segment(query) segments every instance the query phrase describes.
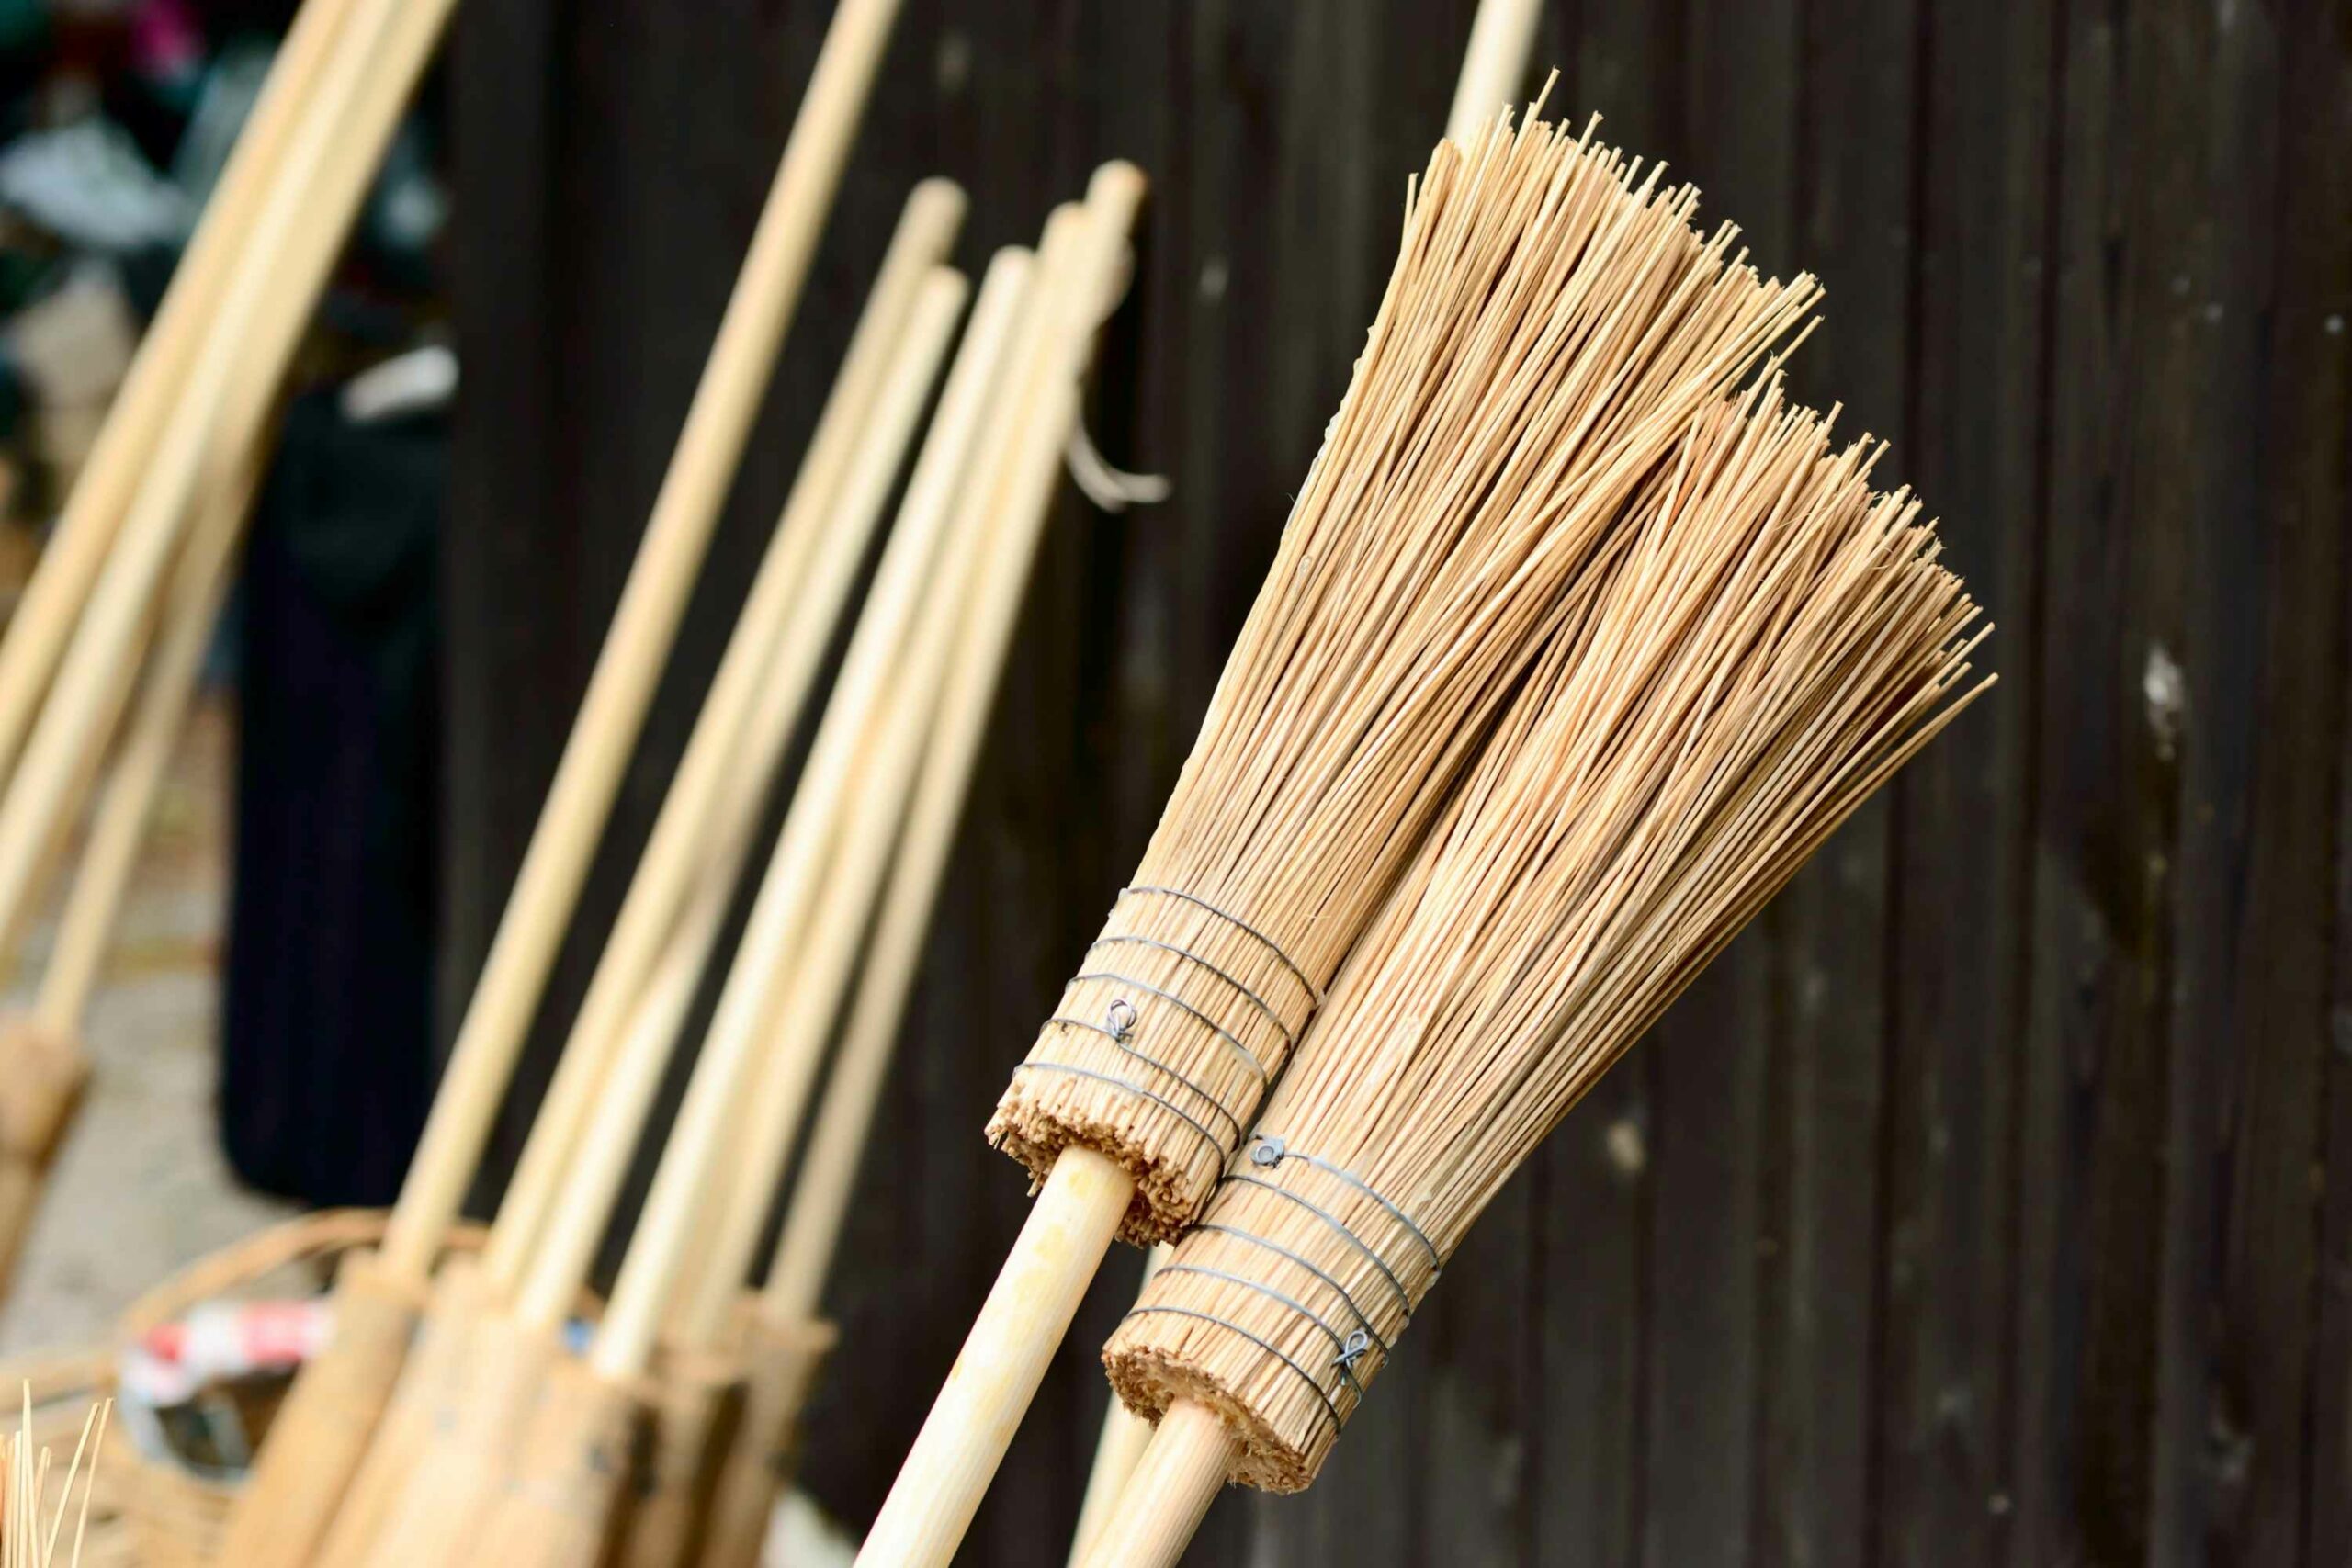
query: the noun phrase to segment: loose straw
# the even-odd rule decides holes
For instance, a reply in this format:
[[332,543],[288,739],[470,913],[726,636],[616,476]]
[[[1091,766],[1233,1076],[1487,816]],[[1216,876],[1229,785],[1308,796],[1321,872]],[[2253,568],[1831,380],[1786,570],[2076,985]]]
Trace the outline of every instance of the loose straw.
[[1978,616],[1907,494],[1871,495],[1867,445],[1832,453],[1826,421],[1782,406],[1776,389],[1706,414],[1628,512],[1638,526],[1596,593],[1582,597],[1511,707],[1450,816],[1355,953],[1197,1228],[1183,1238],[1105,1350],[1121,1397],[1163,1425],[1091,1564],[1173,1564],[1208,1500],[1227,1477],[1280,1491],[1306,1485],[1470,1224],[1536,1145],[1850,812],[1984,688],[1964,686]]
[[1703,239],[1688,226],[1696,197],[1620,154],[1537,119],[1514,133],[1506,116],[1467,150],[1442,142],[1408,201],[1402,250],[1372,335],[1142,864],[998,1107],[989,1135],[1043,1182],[1035,1206],[868,1539],[868,1562],[944,1563],[952,1553],[1114,1229],[1145,1242],[1173,1235],[1195,1215],[1321,993],[1420,834],[1483,728],[1630,491],[1695,412],[1751,368],[1809,312],[1814,284],[1765,285],[1730,254],[1731,229]]
[[[835,13],[625,589],[389,1225],[381,1256],[347,1264],[338,1292],[337,1340],[299,1377],[232,1515],[223,1550],[232,1560],[263,1568],[305,1562],[356,1466],[394,1377],[431,1269],[469,1184],[624,770],[798,295],[899,0],[843,0]],[[444,8],[449,0],[416,0],[414,17]]]
[[127,374],[107,414],[92,450],[0,639],[0,779],[6,779],[167,422],[174,418],[196,354],[254,231],[255,217],[276,182],[302,118],[311,113],[319,78],[332,53],[354,50],[349,23],[357,0],[308,0],[299,8]]

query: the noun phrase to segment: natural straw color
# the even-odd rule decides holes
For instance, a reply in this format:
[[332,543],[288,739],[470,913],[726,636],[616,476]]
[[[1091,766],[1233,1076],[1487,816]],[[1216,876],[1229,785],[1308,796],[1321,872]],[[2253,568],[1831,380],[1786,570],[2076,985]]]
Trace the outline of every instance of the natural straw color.
[[[930,178],[911,191],[679,763],[498,1211],[485,1265],[499,1289],[514,1290],[543,1229],[584,1122],[613,1060],[613,1042],[680,907],[724,796],[757,818],[885,510],[884,492],[843,507],[842,491],[925,276],[950,254],[967,204],[959,186]],[[865,462],[886,489],[898,470],[897,457],[876,455]]]
[[1516,102],[1526,78],[1532,49],[1543,9],[1541,0],[1480,0],[1447,121],[1447,136],[1459,142],[1468,144],[1497,112]]
[[1468,150],[1442,141],[1408,204],[1402,251],[1369,342],[1140,867],[1124,896],[990,1121],[990,1137],[1045,1179],[1062,1148],[1086,1145],[1125,1168],[1137,1188],[1122,1229],[1143,1243],[1172,1235],[1195,1214],[1310,1010],[1421,832],[1492,705],[1529,658],[1534,633],[1589,558],[1625,495],[1692,416],[1800,322],[1817,292],[1809,279],[1772,286],[1726,259],[1734,231],[1704,239],[1689,227],[1696,192],[1661,189],[1659,173],[1540,119],[1513,134],[1506,116]]
[[[1015,1245],[1072,1247],[1115,1228],[1142,1242],[1174,1235],[1195,1214],[1327,984],[1628,491],[1697,411],[1752,368],[1811,309],[1814,284],[1767,285],[1729,255],[1732,230],[1704,241],[1688,227],[1696,197],[1592,141],[1536,120],[1514,134],[1505,116],[1467,150],[1442,142],[1408,203],[1403,247],[1369,342],[1138,872],[997,1109],[989,1135],[1042,1179],[1040,1204],[1061,1218]],[[945,1562],[1098,1260],[1016,1252],[986,1303],[882,1512],[866,1562]],[[1079,1205],[1062,1185],[1083,1185],[1108,1217]]]
[[346,31],[356,0],[308,0],[298,9],[251,113],[209,198],[89,456],[0,639],[0,779],[6,778],[166,423],[173,417],[197,352],[302,118],[310,112],[315,84],[332,51],[352,47]]
[[[1711,410],[1629,509],[1632,530],[1597,591],[1579,597],[1449,814],[1350,963],[1199,1227],[1182,1240],[1104,1352],[1114,1383],[1134,1409],[1168,1419],[1146,1465],[1213,1490],[1226,1476],[1282,1492],[1308,1483],[1419,1302],[1478,1213],[1558,1121],[1853,809],[1984,687],[1964,685],[1977,614],[1906,494],[1871,495],[1867,445],[1832,453],[1826,423],[1759,389],[1746,407]],[[1182,1540],[1114,1526],[1095,1564],[1174,1562]],[[1140,1476],[1121,1510],[1175,1520],[1189,1500],[1145,1494]]]
[[[644,715],[805,276],[899,0],[843,0],[833,18],[623,594],[393,1213],[381,1262],[345,1272],[375,1293],[360,1308],[338,1302],[338,1323],[364,1312],[372,1332],[338,1339],[305,1369],[278,1414],[231,1523],[229,1560],[260,1568],[305,1563],[359,1460],[398,1371],[396,1317],[413,1314],[481,1153]],[[420,13],[448,0],[418,0]]]

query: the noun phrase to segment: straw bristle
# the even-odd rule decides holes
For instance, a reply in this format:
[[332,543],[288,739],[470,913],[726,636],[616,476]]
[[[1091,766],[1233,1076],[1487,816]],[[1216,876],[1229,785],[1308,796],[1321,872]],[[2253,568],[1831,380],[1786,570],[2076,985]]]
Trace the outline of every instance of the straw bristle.
[[[53,1452],[37,1431],[32,1387],[28,1381],[20,1386],[20,1423],[15,1434],[0,1433],[0,1568],[68,1568],[81,1562],[97,1465],[112,1400],[98,1401],[85,1413],[70,1462],[52,1505],[47,1495],[53,1470]],[[68,1548],[64,1558],[58,1556],[61,1541]],[[70,1517],[74,1528],[69,1536],[65,1529]],[[43,1427],[52,1424],[45,1414]]]
[[1125,1233],[1136,1241],[1170,1236],[1195,1213],[1329,980],[1362,931],[1628,495],[1687,426],[1804,321],[1817,294],[1810,278],[1767,284],[1731,254],[1732,230],[1703,238],[1690,226],[1696,191],[1662,187],[1659,171],[1540,119],[1513,131],[1506,116],[1467,150],[1442,142],[1408,201],[1400,254],[1369,341],[1136,879],[1121,901],[990,1121],[990,1139],[1042,1175],[1072,1142],[1120,1159],[1138,1181]]
[[1131,1405],[1156,1416],[1176,1396],[1213,1404],[1244,1439],[1237,1478],[1277,1491],[1305,1486],[1442,1264],[1514,1168],[1848,814],[1975,694],[1960,690],[1976,613],[1905,495],[1871,495],[1867,446],[1831,453],[1826,421],[1781,407],[1775,389],[1746,407],[1711,410],[1627,510],[1632,529],[1517,694],[1457,799],[1358,948],[1214,1201],[1105,1349],[1114,1382]]

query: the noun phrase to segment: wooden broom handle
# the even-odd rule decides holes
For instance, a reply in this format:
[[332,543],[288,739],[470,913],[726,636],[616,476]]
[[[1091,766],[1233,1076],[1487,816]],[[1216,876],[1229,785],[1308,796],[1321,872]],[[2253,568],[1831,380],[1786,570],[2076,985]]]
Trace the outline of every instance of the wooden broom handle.
[[308,0],[299,9],[178,265],[100,429],[99,434],[0,640],[0,780],[12,765],[160,436],[179,401],[192,362],[299,124],[311,108],[318,78],[337,41],[350,48],[346,24],[356,0]]
[[157,591],[178,545],[190,505],[206,492],[208,478],[242,458],[260,434],[277,386],[324,283],[364,189],[451,0],[362,0],[350,23],[349,42],[329,60],[202,342],[177,414],[163,434],[67,649],[0,806],[0,948],[11,947],[28,914],[78,786],[119,716],[132,683],[123,673],[142,640]]
[[1119,1498],[1120,1503],[1082,1560],[1085,1568],[1174,1568],[1226,1482],[1238,1450],[1220,1418],[1208,1407],[1184,1399],[1171,1403]]
[[946,1568],[1133,1199],[1134,1182],[1123,1166],[1089,1149],[1072,1145],[1057,1157],[856,1560],[865,1568]]
[[[1081,1568],[1094,1541],[1101,1536],[1153,1435],[1152,1426],[1128,1409],[1114,1391],[1110,1396],[1084,1495],[1069,1559],[1069,1568]],[[1147,1255],[1137,1294],[1170,1257],[1171,1246],[1164,1242],[1152,1247]]]
[[[1001,397],[1016,330],[1032,301],[1030,254],[1006,247],[991,257],[893,530],[890,561],[907,540],[909,566],[922,568],[921,597],[895,655],[888,690],[877,705],[864,772],[822,892],[823,904],[795,964],[754,1085],[737,1111],[726,1190],[706,1206],[717,1214],[707,1250],[673,1306],[666,1343],[694,1351],[716,1346],[732,1317],[802,1119],[802,1112],[874,914],[930,739],[945,720],[940,706],[954,681],[955,655],[978,585],[1001,573],[989,558],[999,535],[986,487],[973,482],[979,438]],[[876,596],[897,591],[877,578]]]
[[[909,197],[795,480],[646,844],[498,1212],[484,1258],[484,1272],[501,1296],[518,1286],[613,1059],[627,1016],[713,844],[735,835],[742,843],[727,852],[739,858],[761,811],[884,508],[879,494],[869,506],[843,508],[841,492],[868,438],[873,410],[928,271],[946,256],[964,215],[964,195],[951,181],[925,180]],[[741,831],[713,819],[741,818]],[[882,458],[894,474],[899,457]]]
[[258,450],[207,508],[184,547],[166,600],[157,647],[106,784],[37,994],[34,1018],[56,1040],[76,1040],[113,934],[128,883],[200,675],[264,461]]
[[[559,1325],[578,1296],[642,1131],[642,1121],[670,1054],[667,1042],[647,1037],[635,1061],[614,1063],[615,1078],[600,1098],[541,1247],[535,1251],[518,1309],[526,1324]],[[783,831],[786,842],[830,850],[857,763],[855,739],[871,726],[871,704],[882,686],[860,676],[876,660],[875,648],[895,644],[918,601],[889,589],[906,574],[903,551],[887,553],[859,625]],[[883,512],[950,342],[968,288],[961,275],[944,267],[932,269],[924,280],[843,493],[842,510],[854,520]],[[662,1158],[663,1168],[696,1131],[693,1111],[711,1092],[700,1060]],[[759,952],[753,939],[772,929],[755,909],[743,939],[761,984],[789,950]],[[656,1216],[651,1198],[631,1256]],[[722,1053],[707,1048],[713,1077],[724,1072]],[[741,1086],[739,1076],[718,1104],[731,1106]],[[730,971],[728,991],[737,993],[742,978]],[[737,1019],[722,998],[720,1019]],[[761,904],[767,905],[771,886],[763,883]],[[696,959],[707,957],[707,938]]]
[[803,282],[899,0],[841,0],[829,28],[752,243],[537,828],[492,943],[385,1237],[382,1262],[400,1278],[423,1279],[463,1198],[595,848]]
[[1480,0],[1447,123],[1447,137],[1466,146],[1506,105],[1517,102],[1525,80],[1536,28],[1541,17],[1541,0]]

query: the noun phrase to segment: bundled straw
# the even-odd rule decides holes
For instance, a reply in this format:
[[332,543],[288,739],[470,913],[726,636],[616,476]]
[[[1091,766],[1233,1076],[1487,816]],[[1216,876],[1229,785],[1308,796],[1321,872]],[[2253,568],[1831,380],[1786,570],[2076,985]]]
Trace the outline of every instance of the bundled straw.
[[[1852,810],[1984,687],[1962,690],[1977,614],[1906,494],[1871,495],[1866,446],[1831,454],[1826,421],[1781,407],[1775,389],[1746,408],[1710,411],[1629,511],[1638,526],[1595,592],[1579,597],[1438,831],[1356,953],[1198,1227],[1180,1242],[1104,1352],[1114,1386],[1131,1407],[1152,1417],[1185,1413],[1155,1441],[1093,1562],[1172,1562],[1182,1545],[1140,1528],[1189,1502],[1163,1483],[1179,1472],[1289,1492],[1306,1485],[1466,1228],[1543,1137]],[[1204,1468],[1161,1447],[1222,1455]]]
[[989,1136],[1043,1177],[1071,1143],[1112,1155],[1136,1180],[1124,1231],[1138,1242],[1171,1236],[1196,1211],[1327,983],[1419,837],[1492,704],[1522,667],[1535,631],[1589,558],[1626,492],[1693,414],[1792,329],[1815,300],[1810,279],[1772,286],[1726,261],[1734,230],[1703,239],[1690,228],[1695,190],[1660,190],[1660,172],[1539,119],[1512,135],[1507,116],[1469,150],[1441,142],[1408,205],[1402,252],[1364,354],[1141,865],[989,1122]]
[[1617,152],[1535,118],[1515,132],[1505,115],[1467,149],[1442,142],[1408,198],[1401,252],[1368,344],[1144,860],[995,1111],[989,1136],[1044,1181],[1039,1199],[865,1544],[865,1562],[944,1562],[951,1553],[1111,1238],[1166,1239],[1195,1216],[1316,1005],[1630,491],[1702,407],[1719,398],[1804,320],[1816,294],[1811,279],[1768,285],[1733,256],[1731,228],[1703,239],[1689,227],[1697,195]]

